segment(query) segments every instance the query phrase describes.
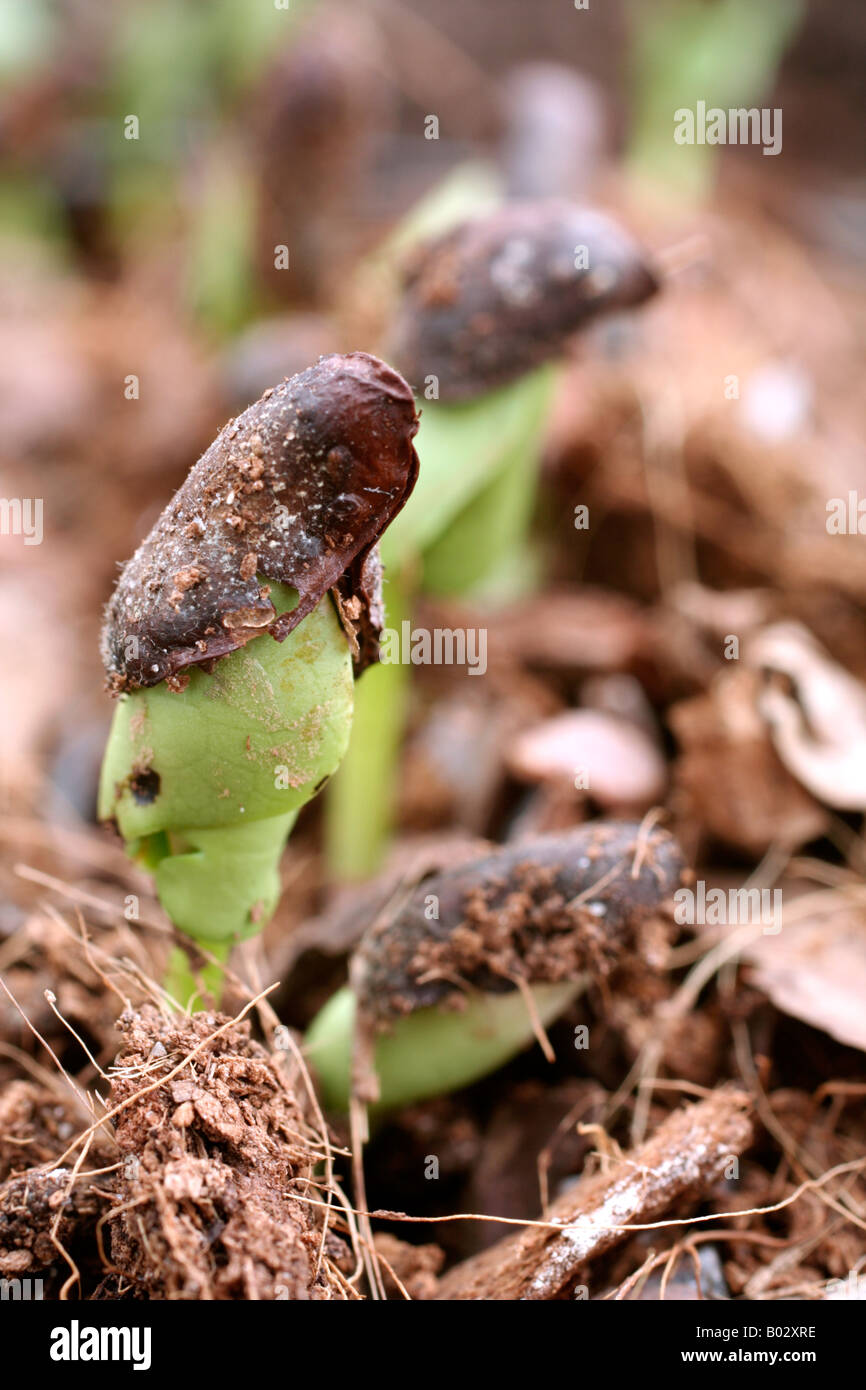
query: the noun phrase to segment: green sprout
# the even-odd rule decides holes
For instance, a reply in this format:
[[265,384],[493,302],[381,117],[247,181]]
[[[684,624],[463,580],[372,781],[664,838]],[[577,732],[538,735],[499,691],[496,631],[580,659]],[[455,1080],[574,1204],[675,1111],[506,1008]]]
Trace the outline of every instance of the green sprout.
[[[279,860],[298,813],[335,771],[348,746],[353,707],[353,680],[350,650],[331,599],[324,598],[305,621],[280,644],[264,634],[219,661],[212,675],[193,669],[186,690],[176,694],[165,684],[129,692],[117,705],[102,767],[98,810],[101,819],[115,821],[131,855],[153,873],[159,899],[174,925],[220,961],[226,958],[233,943],[255,934],[274,912],[280,894]],[[269,586],[277,615],[295,607],[299,595],[284,585]],[[175,951],[168,991],[185,990],[183,951]],[[205,977],[212,987],[219,974],[209,971]]]
[[[517,991],[505,994],[473,994],[460,1012],[428,1007],[409,1014],[375,1041],[374,1065],[378,1094],[372,1108],[381,1113],[464,1088],[497,1070],[530,1045],[538,1035],[536,1029],[550,1026],[582,992],[584,980],[536,986],[533,990],[535,1021],[530,1015],[524,997]],[[320,1011],[306,1035],[306,1049],[317,1074],[325,1106],[334,1111],[347,1111],[351,1088],[357,1007],[354,993],[347,985],[335,994]]]
[[[119,695],[100,777],[99,816],[116,824],[131,854],[153,873],[159,899],[175,926],[218,962],[205,977],[215,994],[231,945],[261,930],[279,901],[279,859],[299,811],[333,774],[348,746],[353,710],[353,674],[376,658],[381,617],[380,569],[376,541],[411,490],[418,465],[411,442],[417,424],[410,390],[396,373],[365,353],[330,358],[271,391],[226,427],[192,472],[123,573],[108,609],[102,647],[110,685]],[[169,991],[184,1004],[194,986],[182,951],[174,953]]]
[[[537,566],[529,541],[547,420],[567,344],[574,331],[605,313],[639,304],[657,290],[656,280],[632,239],[607,217],[555,200],[498,207],[451,226],[415,249],[390,335],[393,356],[415,388],[424,423],[424,469],[414,497],[383,543],[390,624],[411,617],[418,594],[487,602],[506,602],[534,583]],[[384,663],[359,694],[351,747],[326,801],[328,859],[334,876],[350,880],[369,876],[379,868],[393,819],[400,748],[408,715],[409,673],[405,666]],[[455,194],[451,190],[443,218],[447,226]],[[435,207],[421,221],[436,226]]]
[[600,822],[501,848],[473,862],[430,877],[417,886],[392,915],[384,915],[369,927],[351,959],[350,984],[331,997],[311,1024],[304,1041],[326,1108],[347,1111],[353,1096],[369,1105],[375,1115],[469,1085],[503,1065],[537,1038],[551,1061],[553,1056],[544,1031],[591,982],[610,985],[619,971],[650,969],[658,959],[659,922],[684,870],[678,845],[666,831],[632,822]]

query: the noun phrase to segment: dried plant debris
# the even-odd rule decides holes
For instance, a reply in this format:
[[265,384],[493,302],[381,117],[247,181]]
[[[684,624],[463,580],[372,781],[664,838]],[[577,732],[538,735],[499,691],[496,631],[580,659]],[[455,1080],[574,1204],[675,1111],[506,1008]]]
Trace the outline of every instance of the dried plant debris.
[[769,997],[778,1009],[822,1030],[842,1043],[866,1051],[866,896],[860,883],[809,892],[803,883],[783,880],[778,889],[782,899],[781,932],[763,935],[743,949],[750,966],[747,977]]
[[445,1259],[445,1252],[436,1244],[412,1245],[386,1232],[378,1232],[374,1238],[376,1251],[382,1261],[386,1297],[398,1299],[407,1297],[414,1301],[426,1301],[435,1298],[438,1284],[438,1276]]
[[605,215],[556,200],[512,204],[480,219],[468,221],[416,250],[405,272],[405,292],[390,336],[392,357],[417,389],[431,376],[437,380],[440,400],[467,400],[506,383],[560,354],[569,337],[597,314],[640,304],[657,291],[657,280],[631,237]]
[[758,697],[758,707],[769,728],[775,749],[788,770],[818,799],[839,809],[866,810],[866,687],[832,659],[803,624],[788,622],[765,627],[747,642],[745,658],[762,673],[764,684]]
[[[376,657],[381,620],[380,569],[375,548],[379,536],[405,502],[416,480],[418,464],[412,442],[418,422],[407,382],[381,361],[365,353],[326,356],[315,366],[272,389],[223,430],[197,464],[122,573],[107,610],[101,649],[110,687],[116,691],[150,686],[231,652],[266,631],[280,641],[306,617],[329,590],[338,590],[341,616],[357,633],[358,668]],[[294,587],[300,596],[296,608],[278,617],[269,598],[267,579]]]
[[666,831],[632,822],[603,822],[501,849],[470,864],[424,880],[395,914],[383,916],[367,931],[354,957],[353,976],[360,1015],[380,1029],[400,1017],[433,1004],[459,1007],[468,987],[494,993],[512,990],[518,981],[536,984],[573,980],[587,970],[595,979],[607,979],[629,959],[659,956],[664,939],[658,916],[682,878],[683,864],[677,843]]
[[681,748],[674,769],[676,807],[691,834],[701,831],[721,841],[761,855],[773,844],[800,845],[821,834],[827,825],[827,814],[780,761],[758,708],[760,676],[741,665],[740,669],[725,669],[714,678],[707,692],[677,703],[668,710],[668,720]]
[[[159,961],[164,937],[122,920],[123,895],[108,910],[115,918],[111,926],[88,923],[88,943],[82,950],[80,938],[67,928],[60,917],[36,911],[28,915],[17,931],[14,956],[3,971],[3,979],[16,1003],[0,988],[0,1039],[18,1038],[22,1026],[21,1009],[41,1037],[50,1042],[63,1064],[73,1071],[80,1067],[83,1055],[69,1027],[85,1038],[92,1054],[103,1066],[109,1064],[116,1048],[115,1023],[119,999],[113,988],[120,984],[126,998],[139,999],[142,995],[141,978]],[[127,887],[138,895],[141,886],[130,878]]]
[[629,667],[641,656],[648,645],[649,625],[638,605],[625,596],[611,591],[584,586],[579,590],[553,589],[546,591],[541,605],[535,598],[516,602],[501,613],[491,611],[488,620],[490,650],[494,652],[505,651],[528,666],[583,671],[616,671]]
[[612,1171],[602,1171],[583,1178],[555,1202],[544,1218],[562,1231],[534,1225],[453,1268],[439,1284],[439,1300],[550,1300],[571,1296],[576,1284],[590,1281],[593,1261],[628,1238],[630,1226],[653,1223],[689,1210],[724,1178],[732,1161],[752,1143],[753,1129],[748,1096],[724,1086],[708,1099],[674,1112],[649,1140],[614,1164]]
[[660,800],[665,790],[666,766],[661,753],[649,734],[630,721],[604,711],[585,709],[567,711],[523,731],[514,741],[508,757],[509,768],[514,776],[531,783],[552,783],[573,789],[576,796],[583,792],[603,807],[641,810]]
[[[112,1076],[112,1102],[123,1106],[114,1123],[122,1161],[114,1212],[109,1216],[111,1261],[140,1294],[152,1298],[320,1299],[343,1295],[338,1266],[348,1253],[338,1236],[322,1230],[321,1206],[295,1199],[322,1191],[310,1184],[321,1152],[294,1093],[265,1049],[250,1039],[248,1024],[208,1014],[166,1019],[149,1005],[120,1017],[125,1043]],[[187,1055],[189,1062],[177,1073],[177,1064]]]
[[[584,1077],[571,1076],[561,1081],[519,1080],[507,1088],[485,1121],[468,1174],[466,1209],[516,1219],[532,1220],[538,1216],[540,1176],[547,1192],[559,1193],[561,1184],[574,1182],[574,1174],[580,1172],[598,1140],[592,1121],[602,1116],[608,1095],[598,1082]],[[460,1235],[464,1255],[472,1254],[515,1232],[513,1227],[504,1224],[472,1223]],[[582,1122],[591,1123],[581,1133]]]
[[5,1085],[0,1096],[0,1181],[24,1168],[51,1162],[62,1152],[75,1133],[80,1119],[79,1109],[57,1090],[50,1090],[34,1081],[15,1079]]
[[681,1257],[677,1258],[672,1252],[664,1251],[664,1262],[660,1253],[657,1257],[660,1265],[642,1279],[629,1279],[629,1290],[618,1293],[618,1297],[641,1302],[703,1302],[724,1300],[730,1298],[719,1248],[709,1244],[700,1244],[681,1251]]

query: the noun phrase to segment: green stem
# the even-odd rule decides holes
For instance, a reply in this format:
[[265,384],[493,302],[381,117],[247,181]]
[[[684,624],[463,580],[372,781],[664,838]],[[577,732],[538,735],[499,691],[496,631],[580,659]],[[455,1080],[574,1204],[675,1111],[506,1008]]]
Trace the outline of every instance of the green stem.
[[[264,634],[221,660],[211,674],[193,668],[186,689],[174,693],[165,684],[132,692],[118,701],[103,764],[99,801],[99,818],[115,820],[131,854],[153,874],[160,902],[176,927],[195,941],[219,945],[222,960],[235,942],[259,933],[274,911],[280,895],[279,866],[285,843],[299,811],[337,767],[349,742],[353,688],[349,648],[333,604],[328,596],[282,644]],[[277,612],[290,611],[297,601],[297,591],[274,583],[269,586]],[[176,962],[178,1000],[185,1003],[190,991],[190,978]]]
[[[161,903],[176,926],[195,939],[233,943],[244,935],[255,934],[273,913],[280,895],[279,865],[284,846],[298,813],[294,812],[240,826],[228,826],[203,830],[189,829],[171,838],[177,849],[162,859],[155,869],[156,886]],[[203,938],[202,923],[208,935]]]
[[[386,534],[382,548],[386,571],[384,594],[388,628],[400,633],[402,621],[412,619],[414,590],[411,580],[423,564],[423,589],[430,593],[503,599],[526,587],[531,565],[528,542],[544,428],[557,377],[556,368],[548,364],[509,387],[462,406],[425,404],[421,436],[421,474],[415,495]],[[395,818],[401,748],[409,711],[411,671],[408,665],[385,663],[368,671],[356,689],[354,720],[349,750],[328,791],[326,802],[326,851],[331,875],[342,882],[369,877],[379,871]]]
[[[225,962],[238,938],[238,922],[250,922],[253,932],[272,915],[280,895],[279,863],[298,812],[291,812],[284,816],[239,827],[186,831],[183,836],[158,837],[178,847],[151,864],[160,900],[175,925],[191,937],[191,943]],[[223,972],[219,964],[209,963],[193,974],[185,949],[176,946],[170,958],[165,987],[170,996],[191,1012],[193,996],[209,992],[218,1006],[223,985]],[[214,937],[204,939],[197,927],[204,919]]]
[[528,403],[521,430],[512,436],[511,448],[507,446],[499,470],[450,523],[423,556],[423,585],[425,592],[436,595],[476,598],[502,602],[514,598],[530,584],[529,537],[536,496],[544,428],[556,378],[553,368],[534,378],[534,398]]
[[[211,995],[215,1007],[219,1006],[224,979],[224,974],[220,964],[208,962],[198,971],[192,971],[187,950],[177,945],[171,951],[164,986],[168,994],[188,1012],[193,1012],[196,1000],[207,994]],[[199,940],[194,944],[200,949],[208,952],[223,964],[229,958],[232,942]]]
[[[501,994],[471,993],[461,1011],[425,1007],[395,1022],[391,1032],[380,1036],[375,1046],[374,1065],[380,1088],[379,1102],[370,1109],[375,1114],[465,1087],[500,1067],[532,1043],[535,1035],[526,1000],[519,990]],[[355,1019],[355,996],[349,987],[342,988],[329,1000],[309,1027],[304,1047],[317,1075],[324,1104],[328,1109],[346,1111],[349,1101]],[[555,1020],[583,989],[583,980],[532,986],[533,1002],[543,1028]]]

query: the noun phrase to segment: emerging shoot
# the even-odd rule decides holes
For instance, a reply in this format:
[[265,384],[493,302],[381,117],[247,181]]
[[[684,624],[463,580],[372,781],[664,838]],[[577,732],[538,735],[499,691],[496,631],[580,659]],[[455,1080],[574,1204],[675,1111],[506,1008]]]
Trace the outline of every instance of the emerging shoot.
[[[258,932],[273,912],[279,895],[278,860],[298,812],[333,774],[348,745],[353,709],[353,676],[377,659],[383,615],[377,541],[414,486],[418,462],[411,442],[418,425],[411,393],[402,377],[374,357],[360,353],[322,358],[316,366],[275,388],[226,427],[195,467],[124,570],[107,609],[101,647],[110,689],[120,696],[107,746],[100,785],[99,816],[116,824],[131,853],[153,873],[161,902],[177,928],[219,959],[225,959],[233,943]],[[183,960],[169,983],[183,1004],[192,988]]]
[[[411,618],[415,593],[499,601],[514,597],[533,581],[533,560],[527,541],[548,414],[557,380],[556,366],[574,332],[603,314],[639,305],[656,292],[657,282],[637,244],[607,216],[557,200],[509,205],[464,222],[416,248],[406,270],[403,293],[389,336],[390,348],[421,403],[424,423],[424,468],[416,494],[383,544],[390,617]],[[352,748],[328,796],[328,848],[332,870],[343,879],[368,876],[379,869],[395,801],[398,757],[407,714],[409,671],[391,663],[376,672],[359,699]],[[376,769],[375,787],[371,789],[370,766]]]
[[626,970],[644,971],[662,965],[667,932],[661,915],[681,879],[683,861],[675,840],[666,831],[632,822],[600,822],[500,849],[474,862],[424,880],[394,914],[373,922],[356,950],[350,972],[351,984],[332,997],[311,1025],[305,1042],[327,1107],[346,1110],[352,1093],[381,1111],[469,1085],[500,1066],[539,1037],[588,982],[609,984]]

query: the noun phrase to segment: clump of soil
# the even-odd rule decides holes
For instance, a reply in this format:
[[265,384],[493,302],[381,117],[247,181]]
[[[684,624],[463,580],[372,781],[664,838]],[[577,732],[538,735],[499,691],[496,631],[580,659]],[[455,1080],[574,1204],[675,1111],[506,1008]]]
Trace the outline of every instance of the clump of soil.
[[52,1161],[76,1132],[75,1108],[56,1093],[35,1082],[17,1079],[8,1083],[0,1096],[0,1180],[5,1179],[24,1165],[34,1165]]
[[319,1299],[342,1295],[346,1286],[339,1269],[350,1253],[337,1236],[323,1229],[322,1208],[301,1199],[322,1200],[313,1172],[321,1154],[294,1092],[267,1051],[250,1038],[249,1025],[211,1014],[165,1018],[151,1005],[126,1013],[118,1020],[126,1043],[115,1064],[111,1098],[123,1107],[116,1119],[116,1137],[123,1166],[117,1188],[117,1215],[111,1221],[111,1261],[139,1293],[158,1298]]
[[49,1279],[55,1265],[61,1263],[62,1252],[67,1251],[67,1261],[73,1269],[73,1257],[68,1252],[78,1239],[93,1234],[99,1214],[99,1195],[86,1185],[75,1184],[70,1169],[59,1168],[49,1171],[33,1170],[9,1179],[0,1188],[0,1274],[5,1279],[49,1272]]
[[138,1011],[126,1010],[117,1022],[125,1041],[111,1072],[110,1121],[93,1135],[101,1146],[110,1122],[116,1147],[108,1176],[97,1174],[90,1162],[67,1168],[81,1140],[54,1158],[60,1166],[13,1176],[0,1189],[0,1266],[8,1272],[36,1272],[59,1260],[69,1246],[95,1234],[111,1295],[155,1299],[328,1299],[354,1296],[345,1275],[355,1265],[352,1253],[326,1220],[323,1143],[312,1127],[287,1065],[251,1038],[249,1024],[215,1014],[165,1015],[147,1003]]

